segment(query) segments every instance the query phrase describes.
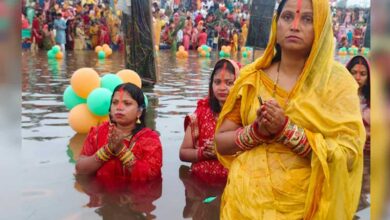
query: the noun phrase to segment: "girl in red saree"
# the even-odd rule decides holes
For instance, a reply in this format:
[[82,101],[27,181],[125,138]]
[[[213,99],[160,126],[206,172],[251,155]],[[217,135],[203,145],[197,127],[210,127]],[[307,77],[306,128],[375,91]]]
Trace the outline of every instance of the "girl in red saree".
[[110,115],[110,122],[106,122],[99,126],[91,128],[83,147],[80,157],[76,164],[76,174],[96,175],[98,177],[105,177],[127,179],[131,181],[146,181],[157,178],[161,178],[162,156],[162,149],[160,140],[158,134],[154,131],[145,127],[145,105],[144,96],[142,90],[133,84],[129,83],[125,83],[116,87],[112,95],[109,117]]
[[360,99],[360,103],[361,111],[363,117],[363,121],[366,131],[366,140],[364,148],[365,152],[370,150],[370,68],[369,63],[366,58],[360,55],[356,55],[347,63],[346,67],[351,74],[352,74],[359,86],[358,93]]
[[198,101],[196,110],[193,114],[187,115],[184,122],[185,134],[180,150],[180,159],[183,161],[192,163],[191,173],[208,183],[213,184],[226,183],[227,171],[219,162],[216,158],[214,150],[214,138],[216,121],[228,94],[230,87],[233,85],[239,70],[238,66],[233,60],[223,59],[216,63],[210,78],[209,89],[209,96]]

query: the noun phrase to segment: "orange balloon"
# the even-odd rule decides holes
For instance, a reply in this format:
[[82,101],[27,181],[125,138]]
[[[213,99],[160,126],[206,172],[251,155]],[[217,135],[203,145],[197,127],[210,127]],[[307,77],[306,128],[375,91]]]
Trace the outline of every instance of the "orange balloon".
[[69,113],[68,120],[69,124],[71,127],[75,132],[84,134],[89,132],[90,128],[94,126],[97,126],[98,122],[98,117],[92,114],[88,108],[86,103],[82,103],[74,107]]
[[56,59],[62,59],[63,58],[63,54],[60,50],[56,55]]
[[142,88],[142,81],[140,77],[135,71],[129,69],[125,69],[116,73],[122,80],[125,83],[129,82],[134,84],[140,88]]
[[100,46],[96,46],[95,49],[96,54],[97,53],[102,50],[104,49]]
[[206,57],[206,51],[202,50],[204,51],[201,51],[201,55],[202,57]]
[[231,50],[231,46],[227,46],[226,48],[227,52],[230,52]]
[[211,52],[212,50],[212,48],[210,47],[208,47],[208,51]]
[[100,78],[98,74],[94,69],[90,68],[80,68],[74,72],[71,78],[71,85],[75,93],[82,98],[86,99],[91,91],[95,89],[96,88],[100,87]]
[[186,52],[182,55],[184,55],[184,58],[188,58],[189,55],[188,52]]
[[185,51],[185,50],[184,46],[180,46],[179,49],[179,51]]
[[107,44],[103,44],[102,46],[103,50],[106,49],[110,48],[111,47]]
[[105,116],[98,116],[98,124],[102,124],[104,122],[109,121],[109,114]]
[[226,46],[224,44],[221,48],[222,51],[225,51],[226,50]]
[[104,53],[105,51],[106,56],[110,56],[112,53],[112,49],[108,47],[109,48],[105,47],[107,48],[103,48]]

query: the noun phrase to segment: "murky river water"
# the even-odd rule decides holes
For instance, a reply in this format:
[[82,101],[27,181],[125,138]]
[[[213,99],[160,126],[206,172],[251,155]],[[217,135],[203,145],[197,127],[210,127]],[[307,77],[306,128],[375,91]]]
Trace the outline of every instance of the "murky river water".
[[[92,67],[100,74],[109,72],[114,73],[124,68],[123,54],[114,53],[112,57],[102,61],[97,60],[96,53],[89,51],[68,52],[62,61],[48,61],[44,51],[34,55],[27,51],[22,54],[22,183],[22,209],[19,215],[21,219],[150,219],[181,219],[185,218],[202,219],[218,219],[220,196],[223,189],[216,187],[208,187],[188,175],[188,163],[184,163],[179,160],[179,148],[184,134],[183,127],[183,120],[185,115],[194,111],[197,100],[207,95],[209,75],[217,59],[214,53],[210,59],[200,58],[193,52],[188,60],[178,60],[168,51],[160,51],[157,61],[159,70],[158,81],[154,86],[143,89],[149,99],[148,116],[147,125],[160,132],[163,149],[163,155],[162,182],[153,182],[147,185],[137,186],[138,192],[122,195],[105,195],[93,193],[74,177],[74,164],[82,147],[85,135],[77,134],[68,126],[67,118],[68,113],[62,101],[62,93],[70,83],[70,77],[75,70],[82,67]],[[217,196],[215,200],[209,203],[202,202],[206,197]],[[244,64],[251,62],[250,58],[240,62]]]

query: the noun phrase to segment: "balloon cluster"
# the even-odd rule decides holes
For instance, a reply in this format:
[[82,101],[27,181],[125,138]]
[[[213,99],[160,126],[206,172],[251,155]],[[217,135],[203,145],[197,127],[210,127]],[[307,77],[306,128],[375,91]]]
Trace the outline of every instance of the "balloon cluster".
[[201,45],[197,50],[200,57],[210,57],[210,53],[212,50],[212,48],[206,45]]
[[183,59],[188,58],[188,52],[186,51],[185,50],[184,46],[180,46],[177,52],[176,53],[176,57],[180,59]]
[[245,58],[250,57],[252,53],[252,48],[250,47],[243,47],[242,49],[241,47],[242,57]]
[[219,51],[219,56],[222,58],[226,57],[230,57],[231,47],[232,46],[222,46],[221,49],[220,53]]
[[370,49],[368,48],[363,47],[361,50],[361,55],[368,56],[370,52]]
[[101,46],[97,46],[95,47],[95,51],[97,54],[99,59],[105,59],[105,58],[110,56],[111,55],[113,51],[112,50],[108,44],[105,44]]
[[56,45],[52,47],[47,53],[48,59],[54,59],[54,58],[58,59],[62,59],[63,57],[63,52],[62,54],[60,46]]
[[[116,86],[128,82],[132,83],[141,88],[142,84],[141,79],[137,73],[131,70],[126,69],[120,71],[115,74],[106,74],[101,77],[99,75],[93,68],[80,68],[73,73],[70,80],[70,84],[63,93],[63,100],[67,109],[70,110],[68,118],[69,124],[74,131],[78,133],[87,133],[92,126],[96,126],[101,123],[109,119],[109,110],[112,94]],[[147,99],[145,95],[145,103],[147,103]]]
[[[348,49],[344,47],[343,47],[338,50],[338,55],[341,56],[345,56],[349,54],[350,55],[354,56],[359,54],[359,48],[355,47],[357,46],[353,46]],[[371,49],[363,47],[360,52],[361,55],[368,56]]]
[[344,47],[343,47],[339,49],[338,54],[338,55],[343,56],[347,55],[348,53],[346,48]]
[[357,55],[358,54],[358,50],[360,50],[355,46],[353,46],[349,48],[348,51],[349,55]]

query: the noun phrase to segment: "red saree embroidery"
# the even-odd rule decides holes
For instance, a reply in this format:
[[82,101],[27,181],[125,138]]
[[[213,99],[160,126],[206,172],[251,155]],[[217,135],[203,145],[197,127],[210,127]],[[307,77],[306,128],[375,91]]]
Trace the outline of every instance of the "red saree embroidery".
[[[133,166],[130,171],[122,166],[121,161],[117,158],[112,159],[103,164],[96,174],[97,177],[102,176],[118,176],[127,177],[135,181],[143,181],[161,177],[162,157],[162,146],[158,134],[154,131],[148,128],[144,128],[129,140],[124,140],[124,144],[128,147],[134,144],[133,148],[131,150],[136,158]],[[91,128],[91,129],[87,137],[82,150],[81,155],[87,156],[91,156],[108,142],[109,125],[108,121],[99,126]]]
[[[216,120],[210,107],[207,97],[198,101],[196,110],[193,114],[186,116],[184,124],[185,129],[191,125],[193,145],[195,149],[201,148],[205,148],[206,140],[214,140],[215,130],[216,124]],[[191,172],[196,176],[208,183],[225,183],[226,181],[228,172],[216,158],[211,160],[205,160],[193,163],[191,167]]]

